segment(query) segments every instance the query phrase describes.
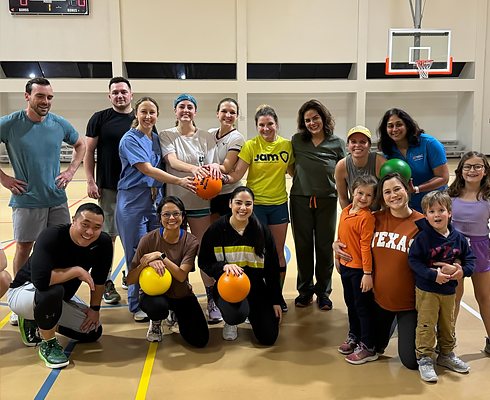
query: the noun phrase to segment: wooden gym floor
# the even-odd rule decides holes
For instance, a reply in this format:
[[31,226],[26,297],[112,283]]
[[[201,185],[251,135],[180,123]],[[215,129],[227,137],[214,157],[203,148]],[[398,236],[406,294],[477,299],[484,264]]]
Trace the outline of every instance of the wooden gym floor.
[[[25,399],[75,400],[82,399],[152,399],[171,398],[184,400],[191,399],[283,399],[393,399],[461,399],[482,400],[490,397],[490,358],[483,352],[485,332],[479,315],[470,280],[466,280],[464,303],[457,325],[458,343],[455,353],[472,367],[469,375],[460,375],[442,368],[436,368],[440,378],[436,385],[422,382],[417,371],[406,370],[400,363],[396,353],[397,338],[393,338],[385,354],[378,361],[358,366],[349,365],[336,349],[345,340],[348,324],[339,275],[334,271],[332,300],[335,307],[330,312],[320,311],[315,303],[306,309],[294,308],[296,272],[294,245],[289,229],[287,241],[290,257],[284,294],[289,306],[289,312],[284,316],[278,341],[275,346],[269,348],[258,345],[254,339],[249,324],[239,326],[239,338],[233,342],[225,342],[221,336],[222,324],[210,327],[210,342],[205,349],[194,349],[185,344],[179,334],[167,332],[159,345],[146,342],[147,323],[141,324],[135,323],[127,308],[127,292],[121,289],[121,269],[124,263],[121,243],[117,241],[113,269],[116,286],[123,299],[120,305],[104,306],[100,316],[105,332],[98,342],[93,344],[77,344],[60,335],[60,342],[70,354],[70,365],[62,370],[49,370],[39,358],[36,349],[23,346],[17,327],[8,324],[9,309],[5,297],[0,302],[0,399],[10,400]],[[0,240],[6,250],[10,273],[15,248],[12,231],[11,210],[8,206],[9,193],[0,186]],[[80,204],[87,201],[85,176],[81,167],[67,190],[72,214]],[[204,289],[198,272],[189,277],[205,308]],[[82,284],[79,294],[87,301],[89,293],[87,286]],[[450,160],[450,172],[454,171],[457,161]],[[11,168],[4,163],[1,168],[11,175]]]

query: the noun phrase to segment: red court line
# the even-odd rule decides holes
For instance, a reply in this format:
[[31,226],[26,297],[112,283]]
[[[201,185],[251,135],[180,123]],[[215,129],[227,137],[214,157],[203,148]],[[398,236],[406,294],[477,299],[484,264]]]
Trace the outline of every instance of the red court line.
[[[70,208],[86,199],[88,196],[87,194],[86,196],[72,204],[67,208]],[[16,243],[16,241],[12,241],[11,243],[4,247],[4,250],[8,249],[11,246]]]

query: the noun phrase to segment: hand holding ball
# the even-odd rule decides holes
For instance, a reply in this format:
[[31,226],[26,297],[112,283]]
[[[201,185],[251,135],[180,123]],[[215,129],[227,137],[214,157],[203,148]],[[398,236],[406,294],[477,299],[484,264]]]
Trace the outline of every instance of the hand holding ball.
[[226,301],[230,303],[237,303],[242,301],[246,298],[250,291],[250,281],[247,275],[244,273],[240,275],[226,274],[226,271],[220,278],[217,285],[218,291],[221,297]]
[[139,283],[142,290],[147,294],[153,296],[164,294],[170,288],[172,281],[172,276],[168,269],[162,277],[150,266],[144,268],[141,272],[139,276]]
[[209,176],[198,179],[200,178],[195,178],[194,181],[196,184],[196,194],[203,199],[208,200],[213,198],[217,196],[220,192],[222,188],[222,181]]

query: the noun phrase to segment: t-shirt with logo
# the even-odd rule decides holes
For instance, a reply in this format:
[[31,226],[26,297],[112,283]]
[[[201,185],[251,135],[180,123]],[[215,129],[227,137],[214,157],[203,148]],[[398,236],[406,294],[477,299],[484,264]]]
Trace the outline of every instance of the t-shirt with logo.
[[408,218],[398,218],[393,216],[389,210],[382,210],[374,214],[376,218],[375,231],[372,243],[373,264],[373,289],[375,300],[382,308],[393,312],[415,310],[415,281],[414,274],[408,263],[408,253],[415,236],[419,230],[414,222],[425,217],[414,209]]
[[239,155],[249,166],[249,170],[247,180],[247,186],[254,192],[256,205],[279,205],[287,202],[287,196],[285,178],[287,167],[295,162],[291,142],[279,136],[274,142],[268,142],[259,135],[245,143]]

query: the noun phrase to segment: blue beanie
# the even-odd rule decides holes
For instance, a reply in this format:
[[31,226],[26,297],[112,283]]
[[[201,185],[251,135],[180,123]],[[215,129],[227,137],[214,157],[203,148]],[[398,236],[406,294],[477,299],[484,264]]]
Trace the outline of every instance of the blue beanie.
[[197,112],[197,104],[196,99],[192,96],[188,94],[182,94],[176,98],[174,102],[174,108],[176,108],[179,102],[180,103],[182,101],[186,101],[184,100],[191,101],[194,105]]

